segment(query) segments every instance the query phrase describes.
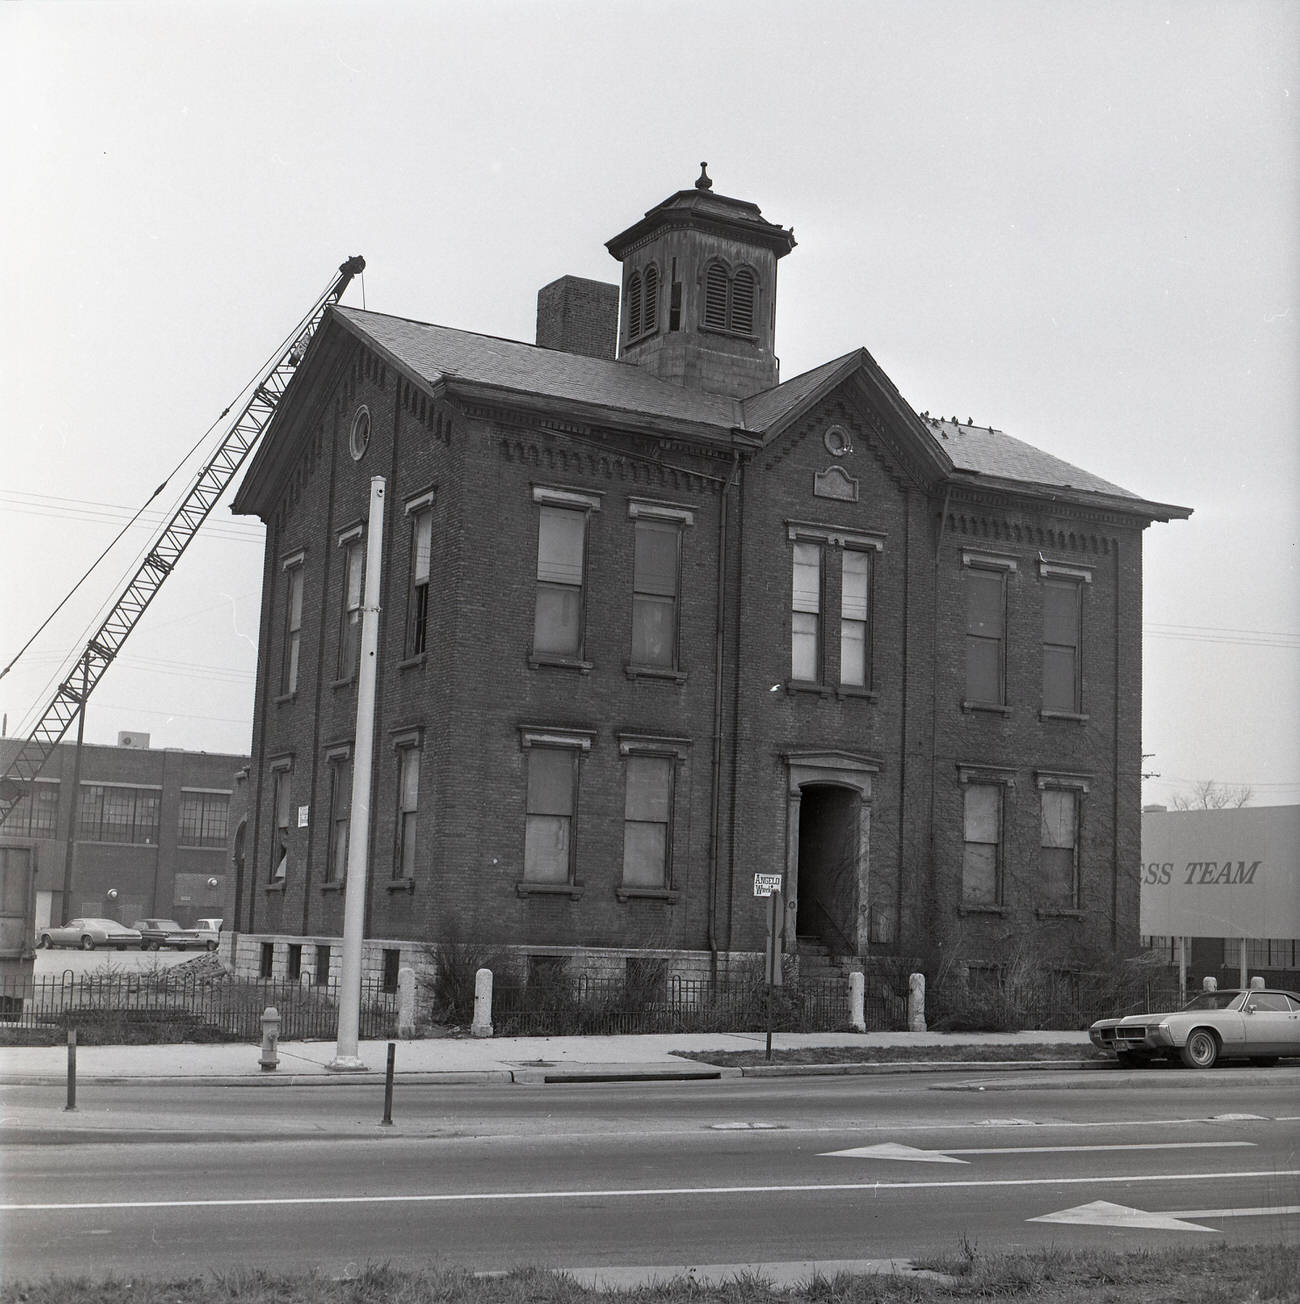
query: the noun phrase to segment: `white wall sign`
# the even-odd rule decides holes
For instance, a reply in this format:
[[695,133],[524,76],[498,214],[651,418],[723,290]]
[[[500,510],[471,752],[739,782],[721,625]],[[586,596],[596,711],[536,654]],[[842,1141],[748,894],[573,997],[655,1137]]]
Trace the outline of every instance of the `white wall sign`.
[[1140,932],[1150,935],[1239,938],[1300,938],[1300,805],[1208,811],[1149,811],[1142,814],[1142,846]]

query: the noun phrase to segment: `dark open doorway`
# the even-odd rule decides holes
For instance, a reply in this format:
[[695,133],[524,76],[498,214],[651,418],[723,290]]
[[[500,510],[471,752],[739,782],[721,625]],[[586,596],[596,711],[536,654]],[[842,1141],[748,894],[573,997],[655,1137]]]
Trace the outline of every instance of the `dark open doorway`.
[[801,788],[798,849],[797,936],[822,942],[835,954],[856,954],[860,795],[856,790],[832,785],[813,784]]

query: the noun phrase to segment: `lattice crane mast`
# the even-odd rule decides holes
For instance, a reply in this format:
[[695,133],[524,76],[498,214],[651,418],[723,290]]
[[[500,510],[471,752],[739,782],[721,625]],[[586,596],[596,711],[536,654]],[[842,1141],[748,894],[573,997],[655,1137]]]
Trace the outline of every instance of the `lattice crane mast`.
[[274,413],[327,308],[338,302],[353,278],[365,268],[364,258],[356,255],[340,265],[337,278],[316,302],[305,321],[254,383],[251,397],[229,429],[216,453],[201,469],[192,487],[156,538],[147,555],[54,694],[38,723],[0,776],[0,826],[32,784],[80,711],[179,559],[252,450]]

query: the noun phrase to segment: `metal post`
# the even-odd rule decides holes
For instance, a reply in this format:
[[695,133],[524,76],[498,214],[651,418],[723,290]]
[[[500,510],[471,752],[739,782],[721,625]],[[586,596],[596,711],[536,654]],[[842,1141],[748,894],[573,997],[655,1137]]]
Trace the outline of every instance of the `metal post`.
[[67,1102],[65,1106],[65,1112],[76,1112],[76,1061],[77,1033],[75,1027],[68,1028],[67,1039]]
[[325,1066],[329,1071],[355,1071],[367,1068],[358,1055],[361,971],[368,872],[370,811],[376,693],[380,586],[383,533],[385,478],[375,477],[371,479],[365,569],[350,818],[348,834],[341,972],[339,984],[339,1012],[336,1057]]
[[391,1126],[393,1121],[392,1116],[392,1107],[395,1059],[396,1044],[389,1041],[387,1049],[384,1112],[381,1125]]
[[768,916],[767,949],[766,1038],[765,1059],[770,1062],[772,1047],[772,1012],[774,988],[782,983],[782,940],[781,931],[783,894],[779,889],[771,893],[768,900],[769,911]]

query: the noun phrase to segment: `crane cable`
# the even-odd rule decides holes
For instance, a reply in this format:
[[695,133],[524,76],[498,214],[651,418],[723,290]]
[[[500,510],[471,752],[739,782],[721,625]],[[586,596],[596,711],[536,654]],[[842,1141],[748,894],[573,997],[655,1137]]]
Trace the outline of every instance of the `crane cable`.
[[310,310],[259,367],[252,377],[237,393],[235,397],[191,446],[144,503],[143,503],[32,634],[6,666],[0,670],[0,680],[9,673],[96,569],[165,489],[174,475],[192,458],[197,450],[230,413],[239,399],[252,390],[264,375],[298,340],[335,283],[332,279],[330,285]]

